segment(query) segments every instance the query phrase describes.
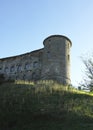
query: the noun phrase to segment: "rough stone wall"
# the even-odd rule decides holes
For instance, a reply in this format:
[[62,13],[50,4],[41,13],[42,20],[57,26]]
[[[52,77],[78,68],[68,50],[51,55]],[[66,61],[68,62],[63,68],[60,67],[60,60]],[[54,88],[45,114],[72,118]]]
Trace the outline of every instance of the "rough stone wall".
[[67,37],[59,35],[54,35],[45,39],[43,43],[44,44],[44,48],[32,52],[17,56],[0,59],[0,74],[4,74],[7,80],[8,79],[25,80],[33,80],[48,79],[52,79],[56,80],[61,83],[66,84],[70,84],[70,48],[72,44],[70,40]]
[[39,50],[29,53],[18,56],[12,57],[1,59],[0,60],[0,73],[3,73],[5,75],[6,79],[10,79],[23,80],[36,80],[40,79],[41,72],[42,60],[42,50],[43,49]]
[[43,43],[44,45],[43,60],[43,65],[41,77],[45,79],[47,78],[49,79],[53,79],[64,84],[70,84],[71,80],[70,82],[70,48],[72,44],[70,40],[67,37],[59,35],[54,35],[52,36],[51,36],[45,39]]

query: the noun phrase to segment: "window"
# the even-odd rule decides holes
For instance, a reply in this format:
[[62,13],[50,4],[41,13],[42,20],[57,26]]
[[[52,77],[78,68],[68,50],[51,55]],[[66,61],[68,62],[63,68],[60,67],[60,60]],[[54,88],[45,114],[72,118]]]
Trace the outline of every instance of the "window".
[[29,70],[30,66],[30,64],[28,63],[25,64],[25,69],[28,70]]
[[2,71],[2,68],[0,66],[0,71]]
[[47,58],[50,58],[50,52],[48,50],[47,54]]
[[70,59],[70,55],[68,55],[68,62]]
[[5,67],[5,71],[7,74],[8,70],[8,67]]
[[2,67],[0,67],[0,74],[2,71]]
[[17,71],[20,72],[21,72],[21,65],[18,65],[17,67]]
[[36,60],[33,64],[33,67],[36,68],[38,67],[38,62]]
[[11,65],[10,72],[14,72],[15,69],[13,65],[12,67]]

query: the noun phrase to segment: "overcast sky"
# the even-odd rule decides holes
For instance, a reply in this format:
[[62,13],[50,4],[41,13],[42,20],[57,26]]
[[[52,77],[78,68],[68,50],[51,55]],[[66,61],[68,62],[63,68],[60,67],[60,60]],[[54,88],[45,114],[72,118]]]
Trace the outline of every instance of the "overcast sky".
[[88,53],[93,51],[93,0],[0,0],[0,58],[7,57],[8,57],[21,54],[35,50],[43,47],[43,40],[47,37],[51,35],[58,34],[67,36],[72,41],[71,56],[71,76],[72,84],[77,86],[80,81],[82,80],[84,67],[80,57],[84,56]]

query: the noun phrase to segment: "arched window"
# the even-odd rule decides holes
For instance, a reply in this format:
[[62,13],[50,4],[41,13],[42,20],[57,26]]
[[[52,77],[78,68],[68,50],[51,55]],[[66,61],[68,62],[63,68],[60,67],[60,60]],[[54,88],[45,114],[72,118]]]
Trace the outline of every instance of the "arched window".
[[12,67],[11,65],[10,72],[14,72],[15,69],[14,64]]
[[8,73],[9,70],[8,67],[5,67],[5,73]]
[[30,64],[28,63],[25,64],[25,69],[28,70],[30,69]]
[[21,65],[17,65],[17,72],[21,72]]
[[36,68],[38,67],[38,62],[36,60],[33,64],[33,67]]

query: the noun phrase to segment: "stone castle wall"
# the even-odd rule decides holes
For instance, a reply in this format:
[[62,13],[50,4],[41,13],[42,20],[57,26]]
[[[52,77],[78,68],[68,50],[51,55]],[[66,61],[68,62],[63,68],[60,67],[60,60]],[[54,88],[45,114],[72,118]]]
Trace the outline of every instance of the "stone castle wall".
[[71,41],[66,37],[64,36],[58,35],[54,35],[45,39],[43,43],[44,44],[44,48],[28,53],[17,56],[10,57],[6,58],[0,59],[0,74],[4,74],[6,78],[7,79],[24,80],[34,80],[47,79],[51,79],[56,80],[61,83],[66,84],[70,84],[70,48],[72,45]]

